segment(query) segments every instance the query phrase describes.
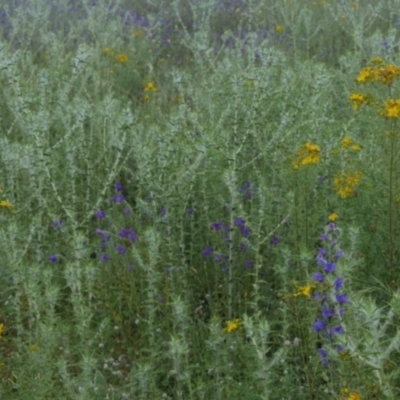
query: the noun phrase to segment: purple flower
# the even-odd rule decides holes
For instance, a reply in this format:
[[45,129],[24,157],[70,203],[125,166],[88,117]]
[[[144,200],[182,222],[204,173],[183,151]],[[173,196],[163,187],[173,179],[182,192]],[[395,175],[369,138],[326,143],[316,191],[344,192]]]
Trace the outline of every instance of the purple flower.
[[55,263],[57,263],[59,261],[59,257],[57,255],[53,254],[54,255],[50,255],[48,258],[49,261]]
[[119,237],[124,238],[128,238],[133,242],[135,242],[137,239],[137,234],[130,228],[123,228],[119,233]]
[[102,219],[106,217],[106,215],[105,211],[101,210],[100,210],[96,212],[95,215],[97,219]]
[[335,253],[334,257],[338,259],[342,258],[344,254],[343,250],[339,250]]
[[345,347],[342,345],[338,345],[337,347],[337,351],[338,353],[343,352],[345,351]]
[[327,250],[323,248],[319,248],[318,250],[318,254],[319,256],[323,256],[327,254]]
[[249,246],[248,245],[248,244],[244,242],[240,242],[239,246],[240,250],[245,251],[247,251]]
[[334,287],[336,291],[338,291],[342,289],[344,284],[344,280],[343,277],[340,277],[336,279],[334,283]]
[[218,262],[222,260],[222,258],[220,254],[216,253],[214,256],[214,261]]
[[245,263],[245,268],[246,268],[250,269],[253,268],[254,264],[254,262],[250,260],[246,260]]
[[325,266],[324,270],[326,273],[330,273],[334,272],[336,268],[336,264],[334,263],[327,262]]
[[121,254],[125,254],[126,252],[126,248],[124,246],[120,245],[118,245],[117,248],[118,253]]
[[321,240],[324,241],[329,241],[329,237],[324,233],[323,232],[320,236]]
[[97,228],[95,232],[98,236],[99,235],[103,236],[104,232],[104,231],[98,228],[98,230]]
[[318,319],[317,320],[314,324],[313,327],[313,329],[317,332],[324,330],[326,326],[324,322],[322,320]]
[[60,218],[59,220],[56,220],[52,221],[52,226],[55,228],[61,228],[63,224],[63,222]]
[[164,207],[162,207],[160,211],[160,215],[163,216],[165,216],[167,213],[167,209]]
[[342,326],[340,325],[338,325],[334,327],[331,330],[331,335],[344,334],[344,330]]
[[319,301],[321,301],[325,299],[326,298],[326,294],[324,293],[320,293],[318,292],[314,294],[314,300]]
[[318,349],[318,352],[321,358],[323,358],[327,357],[327,351],[323,348],[322,347]]
[[187,215],[192,216],[194,213],[195,209],[193,208],[191,208],[187,210]]
[[330,319],[334,317],[335,313],[335,309],[333,308],[328,308],[330,307],[326,304],[324,304],[324,306],[322,310],[322,315],[324,318],[325,319]]
[[123,212],[125,216],[129,216],[131,213],[130,209],[126,208]]
[[235,226],[239,227],[243,227],[245,224],[245,220],[242,218],[237,218],[235,221]]
[[251,229],[249,227],[245,226],[240,226],[240,230],[244,237],[248,237],[250,235],[251,231]]
[[103,253],[100,258],[102,262],[107,262],[109,259],[108,255],[105,253]]
[[125,198],[122,193],[117,195],[113,195],[112,197],[112,201],[116,203],[120,203],[124,202]]
[[270,241],[270,245],[273,247],[279,244],[281,240],[278,236],[274,235],[271,239]]
[[335,223],[331,222],[329,222],[328,225],[329,229],[334,230],[336,229],[336,227]]
[[337,302],[340,304],[346,304],[348,301],[348,296],[344,294],[340,293],[339,293],[335,295]]
[[211,246],[207,246],[202,252],[202,255],[205,257],[207,257],[211,255],[213,251],[212,247]]
[[325,268],[326,267],[327,261],[321,256],[317,256],[317,264],[320,265],[320,266]]
[[317,272],[313,274],[313,277],[315,281],[319,282],[323,282],[325,278],[321,273]]
[[211,224],[210,229],[216,231],[217,231],[221,230],[223,225],[222,226],[222,222],[215,222]]
[[137,234],[133,231],[129,234],[128,238],[129,236],[130,241],[134,243],[135,241],[136,243],[137,238]]
[[116,182],[115,185],[115,190],[118,192],[122,192],[123,188],[122,184],[120,183],[122,182]]

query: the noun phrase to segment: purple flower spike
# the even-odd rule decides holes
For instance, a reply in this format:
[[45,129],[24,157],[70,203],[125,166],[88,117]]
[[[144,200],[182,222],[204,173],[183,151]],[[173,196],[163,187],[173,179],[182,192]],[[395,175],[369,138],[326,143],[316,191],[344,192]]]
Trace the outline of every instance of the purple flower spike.
[[105,253],[103,253],[100,258],[102,262],[107,262],[109,259],[108,255]]
[[207,257],[211,255],[213,251],[212,247],[211,246],[207,246],[202,252],[202,255],[205,257]]
[[125,216],[129,216],[131,213],[130,209],[126,208],[123,212]]
[[103,219],[107,216],[106,215],[105,211],[101,210],[100,210],[96,212],[95,215],[97,219]]
[[322,320],[318,319],[317,320],[314,324],[313,327],[313,329],[317,332],[324,330],[326,326],[324,322]]
[[59,261],[59,257],[57,255],[53,254],[54,255],[50,255],[48,258],[49,261],[55,263],[57,263]]
[[249,269],[253,268],[254,264],[254,262],[250,260],[246,260],[245,263],[245,268]]

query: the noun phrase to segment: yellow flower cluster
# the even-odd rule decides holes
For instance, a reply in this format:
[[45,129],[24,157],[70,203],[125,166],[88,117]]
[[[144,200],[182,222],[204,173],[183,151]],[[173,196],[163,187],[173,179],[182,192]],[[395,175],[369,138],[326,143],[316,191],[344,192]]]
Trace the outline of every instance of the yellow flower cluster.
[[384,104],[383,108],[380,112],[380,114],[388,118],[398,118],[400,115],[400,99],[388,99]]
[[[393,85],[395,79],[400,77],[400,66],[389,64],[385,64],[382,58],[378,57],[372,60],[373,66],[368,66],[362,69],[356,79],[356,83],[371,83],[378,82],[389,87]],[[379,114],[387,118],[396,118],[400,117],[400,99],[388,99],[384,104],[381,110],[379,110]],[[353,104],[354,111],[357,111],[361,105],[374,103],[370,97],[372,97],[361,93],[352,93],[349,97]]]
[[144,90],[146,92],[151,91],[156,92],[157,90],[157,88],[153,82],[149,82],[145,85]]
[[340,400],[361,400],[361,395],[357,392],[350,392],[348,388],[342,388],[341,390],[341,394],[346,395],[346,397],[340,397]]
[[335,177],[334,182],[334,186],[336,191],[342,198],[346,198],[356,193],[354,188],[358,185],[360,180],[362,176],[362,172],[357,172],[354,174],[341,172]]
[[119,54],[116,57],[117,62],[121,63],[125,63],[128,61],[128,57],[127,54],[123,53]]
[[235,331],[239,329],[241,325],[241,319],[236,319],[228,321],[227,320],[226,326],[224,330],[226,333],[230,333]]
[[299,286],[297,287],[297,291],[294,295],[293,293],[293,297],[305,296],[310,298],[311,296],[312,290],[315,289],[316,286],[313,284],[309,283],[303,286]]
[[297,169],[303,166],[311,164],[315,164],[319,163],[321,159],[320,156],[320,148],[318,145],[308,142],[300,148],[297,154],[296,160],[293,163],[294,168]]
[[15,207],[10,203],[10,202],[6,200],[2,200],[1,202],[0,200],[0,207],[5,208],[11,210]]
[[389,64],[382,66],[382,60],[377,58],[373,60],[375,64],[379,64],[375,67],[370,67],[370,66],[363,68],[356,79],[356,82],[361,83],[366,83],[379,82],[386,85],[391,86],[395,78],[400,76],[400,67],[395,65]]
[[343,139],[341,143],[342,147],[346,149],[350,149],[356,151],[360,151],[361,149],[360,145],[356,144],[352,138],[346,137],[348,138]]

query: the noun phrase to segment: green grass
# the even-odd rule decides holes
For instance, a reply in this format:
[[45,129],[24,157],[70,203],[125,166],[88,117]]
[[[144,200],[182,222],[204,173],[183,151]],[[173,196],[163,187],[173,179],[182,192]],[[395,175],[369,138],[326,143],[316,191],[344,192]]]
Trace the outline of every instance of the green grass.
[[[0,269],[2,278],[0,284],[0,395],[2,399],[123,399],[224,400],[397,399],[400,393],[398,316],[400,311],[398,219],[400,199],[397,119],[380,115],[386,100],[399,98],[399,76],[390,84],[355,82],[360,71],[381,56],[386,64],[399,65],[399,1],[373,2],[331,1],[134,1],[56,1],[32,0],[27,3],[10,1],[3,6],[8,16],[0,26]],[[374,100],[354,111],[350,93],[364,93]]]

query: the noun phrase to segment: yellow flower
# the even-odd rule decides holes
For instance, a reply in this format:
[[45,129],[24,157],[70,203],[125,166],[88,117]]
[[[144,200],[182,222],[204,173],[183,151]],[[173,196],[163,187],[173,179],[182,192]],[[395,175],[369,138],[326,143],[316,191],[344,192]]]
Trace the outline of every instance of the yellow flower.
[[33,352],[37,352],[39,350],[39,346],[36,344],[32,344],[30,347],[30,348]]
[[336,221],[338,217],[338,214],[336,213],[332,213],[328,216],[328,220],[332,222]]
[[1,200],[3,201],[0,201],[0,207],[6,208],[11,210],[12,209],[14,208],[14,204],[13,206],[9,201],[5,200]]
[[383,59],[380,57],[376,57],[370,61],[372,61],[372,63],[379,65],[383,63]]
[[348,400],[361,400],[361,395],[357,392],[352,392],[347,399]]
[[146,96],[145,94],[142,99],[145,103],[146,102],[150,101],[150,96],[146,94]]
[[156,92],[157,90],[157,88],[153,82],[149,82],[145,85],[144,90],[145,92],[150,91]]
[[282,25],[276,25],[275,29],[276,33],[282,33],[284,28],[283,27]]
[[400,99],[389,99],[384,103],[384,107],[380,112],[380,114],[386,117],[391,118],[398,118],[400,115]]
[[356,82],[360,83],[373,82],[376,80],[376,71],[371,67],[366,67],[362,69],[359,75],[356,79]]
[[0,339],[2,338],[4,331],[4,324],[2,323],[0,323]]
[[348,137],[342,140],[341,145],[344,148],[349,149],[349,148],[355,151],[359,151],[361,150],[361,146],[355,143],[353,139]]
[[390,86],[392,85],[394,78],[400,75],[400,68],[391,64],[389,64],[385,66],[387,67],[382,67],[377,70],[377,78],[379,77],[381,83]]
[[241,320],[239,319],[235,319],[233,320],[227,321],[226,326],[224,330],[226,333],[230,333],[234,331],[238,330],[241,324]]
[[346,138],[344,139],[343,139],[341,143],[342,147],[347,148],[349,148],[353,143],[353,139],[351,138]]
[[361,172],[357,172],[353,175],[350,173],[346,173],[340,172],[342,173],[337,174],[334,180],[334,186],[336,191],[342,198],[346,198],[356,193],[354,187],[357,186],[361,178],[362,174]]
[[306,297],[311,297],[311,293],[314,288],[317,287],[313,284],[309,283],[304,286],[299,286],[297,287],[297,291],[294,295],[293,293],[293,297],[305,296]]
[[320,162],[320,148],[318,145],[308,142],[300,148],[297,154],[297,158],[296,159],[293,163],[294,168],[297,169],[302,166],[308,165],[311,164],[316,164]]
[[124,63],[128,61],[128,56],[126,54],[122,53],[123,54],[118,54],[116,57],[117,61],[120,63]]
[[359,93],[352,93],[349,97],[349,98],[353,103],[353,110],[356,111],[357,111],[362,104],[367,103],[368,99],[366,95]]

